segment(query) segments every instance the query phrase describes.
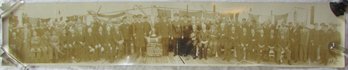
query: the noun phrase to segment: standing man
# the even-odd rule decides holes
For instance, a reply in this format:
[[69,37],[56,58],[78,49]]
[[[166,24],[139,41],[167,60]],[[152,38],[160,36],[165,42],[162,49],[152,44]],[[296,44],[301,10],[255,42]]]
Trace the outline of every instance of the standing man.
[[135,46],[134,50],[136,55],[136,57],[142,56],[141,49],[141,48],[145,47],[145,37],[144,37],[145,35],[143,29],[144,29],[143,25],[140,20],[139,16],[136,16],[134,22],[133,22],[135,35],[134,36],[134,48]]
[[131,55],[131,51],[132,51],[131,47],[132,35],[131,36],[132,31],[129,29],[132,29],[130,23],[129,24],[126,20],[126,18],[125,18],[121,20],[121,25],[119,27],[120,31],[122,35],[121,35],[124,41],[123,40],[123,44],[124,50],[123,48],[124,52],[124,55],[127,56]]
[[277,49],[278,53],[278,57],[277,57],[279,62],[277,63],[284,63],[291,64],[290,62],[291,56],[290,58],[291,52],[289,48],[289,30],[286,24],[287,23],[283,23],[283,25],[282,23],[279,29],[279,36],[278,51]]
[[191,24],[190,26],[191,22],[191,20],[186,20],[185,25],[183,31],[184,29],[183,33],[184,32],[183,38],[184,36],[183,41],[184,39],[183,44],[185,46],[181,46],[185,49],[183,50],[185,54],[184,55],[186,56],[192,54],[193,45],[193,41],[191,37],[192,32],[193,34],[193,29]]
[[31,35],[30,50],[30,54],[28,55],[30,55],[28,59],[30,59],[26,62],[31,63],[40,63],[37,58],[38,58],[42,57],[40,55],[41,51],[40,48],[41,50],[40,46],[41,47],[40,43],[41,39],[39,37],[36,32],[36,30],[33,30],[32,37]]
[[162,52],[164,56],[168,55],[168,51],[169,43],[168,45],[169,41],[169,32],[168,34],[169,30],[168,27],[169,29],[169,24],[167,20],[168,19],[162,18],[160,18],[158,23],[155,24],[155,30],[156,34],[161,36],[161,41],[160,39],[162,47],[163,51],[164,52]]
[[192,24],[193,28],[193,34],[192,32],[191,37],[193,41],[193,49],[192,51],[193,53],[192,52],[194,60],[197,56],[198,58],[201,53],[200,49],[199,51],[200,47],[199,45],[201,44],[199,44],[200,40],[199,36],[201,31],[202,30],[201,25],[197,24],[200,22],[198,21],[196,21]]
[[297,24],[299,23],[295,22],[295,24],[294,24],[290,22],[289,25],[289,40],[290,38],[289,42],[289,46],[292,53],[291,58],[293,63],[294,62],[298,62],[300,59],[300,50],[299,52],[300,48],[300,33],[299,26]]
[[248,48],[249,50],[248,46],[249,48],[248,40],[250,40],[249,36],[248,35],[248,31],[249,33],[248,28],[247,24],[248,24],[245,18],[242,19],[241,29],[241,33],[239,34],[242,34],[238,36],[240,36],[240,40],[241,44],[240,42],[241,49],[240,47],[240,53],[237,53],[242,55],[240,55],[242,59],[242,61],[247,61],[245,60],[249,59],[247,55],[249,53]]
[[[85,33],[86,40],[85,38],[86,42],[85,40],[86,44],[86,48],[88,48],[88,50],[85,50],[89,53],[87,54],[91,54],[91,56],[95,56],[95,51],[97,50],[93,47],[96,45],[94,33],[93,35],[94,32],[93,31],[94,24],[88,24],[90,25],[86,26],[86,30],[85,28],[84,31],[86,34]],[[84,56],[83,58],[87,60],[87,61],[92,60],[94,60],[94,58],[89,56]]]
[[218,34],[218,30],[217,26],[218,26],[216,23],[216,21],[210,21],[209,25],[210,27],[210,34],[211,32],[210,37],[210,42],[211,40],[210,44],[212,45],[210,45],[212,48],[212,53],[214,57],[219,57],[220,56],[219,51],[220,53],[219,49],[218,45],[219,46]]
[[308,54],[310,62],[312,63],[316,61],[318,57],[317,52],[318,49],[320,45],[319,46],[320,35],[319,37],[320,32],[319,25],[320,24],[316,23],[314,25],[314,29],[313,27],[310,31],[310,38],[308,39],[310,39],[309,43],[310,43],[308,50]]
[[268,23],[263,23],[262,25],[261,23],[258,29],[260,30],[257,30],[256,35],[256,39],[257,43],[256,46],[257,48],[256,53],[259,53],[255,56],[257,56],[256,60],[259,64],[262,60],[263,61],[267,58],[265,58],[267,54],[266,40],[265,31],[264,31],[266,28],[266,24]]
[[232,58],[236,59],[237,57],[238,52],[237,54],[237,48],[240,47],[239,44],[240,43],[238,37],[239,39],[238,33],[240,33],[240,30],[236,30],[240,28],[238,27],[237,23],[231,23],[230,29],[231,27],[231,32],[229,36],[227,37],[230,37],[231,52],[230,56],[231,54]]
[[269,23],[267,30],[268,29],[266,32],[270,32],[265,34],[269,34],[269,37],[267,38],[268,46],[269,50],[268,48],[269,52],[268,50],[268,59],[272,62],[276,62],[277,57],[276,56],[277,52],[276,51],[276,47],[278,42],[277,39],[278,41],[277,36],[277,29],[278,31],[277,26],[276,24]]
[[237,61],[241,61],[242,60],[244,56],[243,55],[243,47],[241,46],[244,46],[242,40],[243,42],[244,37],[243,36],[243,30],[242,25],[238,22],[236,20],[236,25],[234,26],[236,35],[234,37],[236,41],[235,45],[236,45],[235,49],[237,50],[235,50],[236,56],[235,54]]
[[251,61],[256,61],[257,60],[257,56],[256,58],[257,55],[255,55],[257,52],[257,47],[258,49],[257,44],[258,46],[257,39],[257,34],[256,36],[257,32],[256,25],[258,24],[253,23],[251,24],[254,24],[249,26],[250,32],[247,33],[251,33],[249,35],[250,40],[249,38],[248,42],[249,45],[248,50],[248,55],[247,53],[248,59],[249,57]]
[[330,43],[330,39],[329,39],[331,35],[329,34],[328,27],[325,23],[321,23],[321,27],[320,32],[321,33],[320,36],[320,43],[319,43],[320,45],[318,49],[319,49],[318,52],[319,52],[318,54],[319,58],[317,59],[321,60],[318,62],[321,64],[327,65],[329,62],[329,57],[330,59],[329,53],[329,49],[328,44]]
[[182,55],[182,52],[180,51],[181,49],[181,41],[183,37],[182,35],[183,35],[182,31],[183,31],[182,29],[182,25],[180,25],[184,22],[182,22],[183,20],[176,19],[174,23],[175,23],[174,29],[175,29],[174,37],[173,35],[175,41],[174,56],[177,55]]
[[225,22],[223,22],[224,24],[224,28],[223,26],[222,32],[223,32],[221,36],[222,40],[225,40],[223,41],[224,47],[223,45],[224,53],[224,58],[222,59],[229,61],[232,59],[233,55],[232,51],[233,45],[232,47],[233,42],[231,38],[232,34],[232,30],[231,32],[232,28],[231,30],[232,24],[229,20],[225,19]]
[[115,57],[117,53],[115,53],[116,39],[115,41],[116,37],[115,39],[116,32],[112,23],[111,22],[107,22],[107,24],[105,25],[108,25],[104,27],[106,27],[106,31],[105,29],[106,32],[104,36],[106,37],[105,39],[107,43],[104,44],[106,44],[105,46],[105,50],[107,50],[106,52],[107,56],[106,54],[106,59],[110,62],[114,62],[115,59],[116,61]]
[[83,21],[82,20],[78,21],[77,25],[78,25],[76,29],[77,30],[76,35],[77,35],[76,40],[77,42],[75,43],[79,45],[75,47],[77,47],[76,52],[79,52],[75,55],[77,55],[76,57],[80,59],[80,61],[86,61],[86,55],[78,55],[80,53],[87,53],[88,49],[87,51],[86,45],[87,47],[86,42],[86,36],[84,28],[88,28],[84,25],[86,24],[81,22]]
[[301,23],[300,23],[298,28],[300,36],[299,35],[300,40],[299,43],[300,41],[299,45],[300,43],[299,54],[300,58],[299,56],[301,62],[307,62],[308,60],[308,51],[309,47],[308,49],[309,45],[309,33],[310,29],[306,26],[309,24]]
[[[169,44],[168,42],[169,49],[168,52],[173,52],[174,56],[176,53],[175,51],[176,47],[176,42],[175,37],[174,37],[176,32],[175,31],[175,25],[177,24],[174,24],[178,22],[177,21],[174,17],[174,20],[169,21],[168,24],[168,29],[169,33],[168,31],[169,35],[169,42],[168,40]],[[173,19],[172,17],[171,19]]]
[[115,47],[114,53],[115,55],[114,54],[115,60],[118,60],[124,57],[126,53],[124,52],[126,52],[124,44],[124,39],[122,35],[123,35],[120,30],[119,28],[121,27],[119,25],[121,24],[116,24],[113,26],[115,26],[113,30],[112,30],[114,33],[114,39],[112,39],[116,42]]
[[63,54],[63,53],[60,48],[59,43],[59,36],[57,36],[57,32],[55,31],[54,30],[51,34],[50,38],[49,42],[50,40],[50,47],[51,45],[52,49],[55,49],[51,52],[53,52],[52,55],[52,62],[55,62],[53,63],[57,62],[58,59],[59,61],[59,55]]
[[148,36],[146,35],[150,30],[150,25],[146,22],[145,22],[143,18],[139,18],[138,22],[135,24],[135,43],[138,48],[134,48],[137,49],[138,49],[138,53],[136,53],[140,55],[138,56],[145,56],[144,52],[145,54],[146,43],[145,36]]

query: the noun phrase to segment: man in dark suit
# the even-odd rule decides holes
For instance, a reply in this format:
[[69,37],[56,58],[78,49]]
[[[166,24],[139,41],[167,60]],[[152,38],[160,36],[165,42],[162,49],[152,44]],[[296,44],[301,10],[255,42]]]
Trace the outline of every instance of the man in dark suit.
[[169,51],[168,53],[169,43],[169,23],[166,18],[162,17],[163,18],[160,18],[158,23],[155,24],[155,30],[156,34],[161,36],[161,41],[160,39],[162,47],[163,51],[162,53],[165,55],[168,55]]
[[320,41],[319,43],[320,38],[319,34],[320,36],[320,32],[319,25],[320,24],[316,23],[314,25],[314,29],[313,27],[310,31],[309,40],[309,44],[310,42],[308,49],[309,47],[308,52],[308,57],[309,55],[308,59],[309,58],[311,62],[313,62],[317,61],[318,56],[317,53],[317,49],[318,49],[320,45],[319,46]]
[[130,23],[125,21],[124,19],[121,23],[121,25],[119,27],[120,31],[122,35],[123,41],[124,39],[123,46],[125,51],[124,52],[126,56],[129,55],[127,56],[131,55],[132,52],[130,51],[132,51],[131,46],[132,41],[131,43],[132,39],[132,29],[131,31],[132,27]]
[[298,24],[296,21],[295,24],[291,23],[289,23],[289,47],[292,53],[291,56],[292,62],[298,62],[300,59],[300,52],[299,54],[300,50],[299,52],[300,48],[300,31],[298,25]]
[[257,56],[256,61],[258,62],[265,61],[267,55],[268,55],[267,53],[268,49],[267,51],[267,47],[266,43],[267,45],[266,41],[267,35],[266,37],[264,29],[266,29],[266,24],[268,23],[263,23],[262,25],[261,23],[258,29],[260,30],[257,30],[256,35],[256,39],[257,43],[256,47],[257,47],[256,53],[260,53],[255,56]]

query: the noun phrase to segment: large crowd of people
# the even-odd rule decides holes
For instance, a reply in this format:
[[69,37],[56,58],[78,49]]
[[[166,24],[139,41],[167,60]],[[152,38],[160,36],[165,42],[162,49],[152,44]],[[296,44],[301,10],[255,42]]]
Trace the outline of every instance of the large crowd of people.
[[[273,22],[269,21],[262,22],[258,21],[254,21],[249,18],[233,19],[229,17],[202,18],[187,16],[180,16],[176,14],[174,17],[163,17],[159,16],[154,22],[150,22],[149,16],[141,15],[134,15],[125,17],[113,18],[119,21],[102,20],[97,16],[90,15],[86,16],[72,16],[52,19],[36,18],[32,18],[25,15],[19,18],[18,16],[11,16],[9,19],[9,42],[13,52],[18,58],[24,62],[31,63],[64,62],[75,62],[94,61],[104,59],[111,62],[123,59],[127,56],[138,57],[145,57],[149,41],[146,39],[152,35],[158,37],[160,41],[158,42],[159,46],[162,50],[162,56],[191,56],[195,59],[199,59],[220,58],[225,61],[235,60],[241,62],[248,61],[285,64],[317,62],[321,64],[326,64],[330,63],[330,58],[334,57],[328,46],[331,43],[341,44],[341,32],[337,30],[338,25],[334,23],[305,23],[293,21],[282,22],[278,21]],[[87,20],[91,17],[91,21]]]

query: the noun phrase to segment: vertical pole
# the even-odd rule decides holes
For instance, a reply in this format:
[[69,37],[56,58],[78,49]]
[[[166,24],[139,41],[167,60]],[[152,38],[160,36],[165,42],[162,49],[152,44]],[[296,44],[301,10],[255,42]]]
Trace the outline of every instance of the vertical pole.
[[315,18],[314,11],[315,9],[314,8],[316,7],[312,6],[311,5],[310,14],[310,24],[314,24],[314,16]]
[[295,23],[297,20],[297,11],[295,9],[293,16],[294,19],[293,19]]
[[270,20],[271,18],[271,24],[273,24],[275,20],[274,21],[273,11],[272,9],[270,13],[271,17]]
[[188,19],[189,12],[188,8],[189,10],[188,5],[187,3],[186,10],[186,16]]

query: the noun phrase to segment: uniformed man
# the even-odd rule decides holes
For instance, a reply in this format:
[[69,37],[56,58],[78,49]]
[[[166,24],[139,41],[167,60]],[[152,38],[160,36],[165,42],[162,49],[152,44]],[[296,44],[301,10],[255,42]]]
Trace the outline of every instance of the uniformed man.
[[65,33],[65,37],[64,35],[65,41],[64,45],[63,49],[64,47],[64,52],[68,54],[65,54],[65,58],[64,56],[65,60],[66,61],[70,61],[72,56],[74,55],[70,54],[67,53],[73,53],[71,47],[73,46],[70,44],[74,43],[72,42],[73,40],[72,39],[72,35],[71,31],[68,30],[71,29],[71,26],[70,26],[66,24],[65,25],[65,30],[63,31],[66,31],[62,33]]
[[224,19],[225,22],[222,23],[226,25],[222,25],[225,27],[223,27],[222,32],[223,32],[221,36],[222,40],[225,40],[223,41],[224,47],[223,45],[224,53],[224,58],[222,59],[229,61],[232,59],[233,55],[232,51],[233,47],[233,45],[232,47],[233,42],[231,38],[232,34],[232,28],[231,30],[232,26],[232,22],[231,24],[230,21],[228,19]]
[[[169,50],[167,51],[172,52],[173,52],[174,56],[176,54],[175,49],[176,51],[176,42],[175,37],[174,37],[176,32],[175,31],[175,26],[176,24],[174,23],[177,23],[177,19],[173,18],[170,18],[173,20],[169,21],[168,28],[169,33],[168,31],[169,35],[169,41],[168,46],[169,44]],[[177,17],[178,16],[174,14],[175,16],[173,17]]]
[[241,24],[242,22],[241,27],[241,33],[240,34],[242,35],[239,35],[240,37],[239,36],[240,40],[240,46],[241,46],[239,50],[240,50],[240,52],[236,54],[241,54],[237,57],[242,56],[239,58],[242,58],[242,61],[246,61],[248,58],[249,60],[248,55],[249,51],[248,50],[249,48],[247,47],[251,46],[249,44],[249,39],[250,41],[249,37],[251,37],[247,35],[249,35],[248,32],[249,32],[248,29],[248,23],[245,18],[243,18]]
[[265,56],[264,54],[264,60],[263,61],[269,62],[269,53],[270,49],[269,51],[270,44],[269,40],[270,42],[269,38],[270,39],[271,32],[270,34],[271,30],[270,28],[269,24],[270,26],[270,21],[267,21],[263,23],[263,28],[262,26],[263,30],[264,37],[263,41],[265,42],[263,42],[265,46],[264,52]]
[[67,57],[68,53],[67,55],[68,52],[67,47],[68,40],[67,36],[68,38],[67,34],[68,35],[67,31],[67,27],[65,27],[62,23],[61,29],[62,27],[62,31],[59,36],[60,39],[59,42],[60,40],[59,44],[61,47],[63,54],[59,56],[61,57],[60,62],[66,62],[67,61]]
[[141,49],[140,48],[145,46],[146,45],[142,42],[145,42],[145,38],[144,36],[143,38],[144,34],[142,31],[143,27],[142,28],[142,24],[139,19],[139,15],[136,15],[134,18],[133,23],[132,21],[133,24],[131,25],[135,28],[133,29],[134,35],[133,34],[134,42],[134,48],[135,46],[134,50],[136,55],[134,56],[138,57],[142,56],[141,53]]
[[321,26],[320,31],[320,39],[317,41],[320,41],[319,46],[319,50],[318,57],[319,57],[318,59],[320,60],[320,64],[324,64],[327,65],[329,61],[329,52],[328,43],[329,45],[330,41],[328,41],[330,37],[328,36],[331,36],[327,33],[329,33],[328,31],[328,27],[325,23],[321,23],[320,26]]
[[125,51],[127,51],[123,49],[125,48],[123,44],[124,42],[124,38],[121,36],[124,34],[121,33],[119,28],[120,28],[118,25],[120,24],[117,24],[117,27],[116,24],[113,30],[110,31],[115,32],[114,37],[114,39],[113,39],[116,43],[114,52],[116,52],[114,54],[115,60],[119,60],[125,56]]
[[92,60],[101,60],[99,59],[103,56],[101,55],[103,51],[102,44],[104,40],[103,39],[101,36],[103,32],[102,24],[100,20],[98,19],[93,19],[95,20],[91,23],[93,24],[92,31],[92,36],[96,37],[92,39],[95,40],[92,42],[94,42],[92,46],[91,46],[93,49],[93,55],[95,55]]
[[241,61],[242,60],[244,56],[242,55],[244,54],[243,51],[243,47],[241,47],[245,45],[242,45],[242,41],[244,41],[241,39],[245,39],[243,37],[243,29],[241,24],[239,24],[241,23],[236,21],[235,25],[236,23],[235,27],[234,25],[236,35],[234,35],[234,37],[236,41],[235,43],[236,47],[235,46],[236,52],[235,50],[236,56],[235,54],[237,61]]
[[188,43],[187,42],[189,41],[189,37],[188,39],[187,36],[188,35],[190,34],[186,34],[188,32],[186,30],[188,21],[186,21],[188,20],[183,18],[185,17],[181,17],[180,20],[179,24],[177,25],[178,35],[179,33],[179,38],[177,39],[178,41],[177,40],[178,44],[178,51],[179,55],[184,56],[188,55],[188,53],[186,52],[191,51],[186,49],[188,49],[187,45]]
[[131,55],[137,57],[139,54],[138,55],[139,51],[137,48],[139,47],[135,46],[135,34],[136,36],[135,31],[135,21],[134,17],[130,17],[132,18],[129,18],[128,22],[129,24],[128,31],[129,29],[130,39],[131,39],[130,42]]
[[310,36],[309,41],[310,39],[309,43],[310,43],[308,50],[308,57],[311,63],[315,62],[316,60],[317,62],[318,54],[317,56],[317,51],[319,47],[319,43],[320,35],[319,37],[320,31],[320,29],[318,28],[320,28],[318,23],[315,23],[314,26],[315,27],[310,30]]
[[298,25],[300,23],[295,22],[295,24],[291,23],[289,23],[289,40],[290,38],[289,45],[290,49],[292,53],[291,58],[293,63],[294,62],[298,62],[300,60],[300,56],[299,51],[300,53],[299,49],[300,51],[300,31]]
[[211,38],[209,40],[211,41],[210,44],[213,56],[216,57],[222,56],[218,53],[220,53],[219,49],[218,45],[219,47],[218,33],[217,25],[218,27],[217,22],[213,21],[209,21],[211,22],[207,25],[210,26],[210,32],[208,33],[211,33],[209,38]]
[[69,57],[70,61],[75,62],[75,61],[79,61],[79,58],[78,60],[77,56],[79,52],[77,52],[78,48],[77,45],[78,47],[77,39],[76,41],[77,37],[77,32],[75,27],[77,26],[74,21],[70,21],[72,22],[68,22],[68,23],[70,26],[68,30],[69,35],[68,36],[69,38],[68,43],[69,41],[68,48],[69,53],[70,51]]
[[52,55],[52,62],[57,62],[58,59],[59,61],[59,55],[62,55],[63,53],[61,49],[60,50],[59,42],[59,38],[56,31],[53,31],[50,36],[50,41],[49,39],[50,43],[50,47],[54,50],[51,51],[53,52]]
[[199,35],[202,29],[198,23],[200,22],[196,21],[195,22],[194,21],[192,25],[193,29],[193,34],[192,32],[191,37],[193,41],[193,48],[192,52],[194,53],[192,53],[193,55],[194,60],[195,58],[199,57],[201,51],[199,50],[200,48],[199,41],[200,43]]
[[267,42],[268,52],[267,50],[268,54],[268,60],[271,62],[276,62],[276,48],[275,48],[277,45],[278,40],[277,42],[278,38],[277,40],[277,34],[278,32],[276,28],[276,24],[269,23],[266,31],[268,33],[264,33],[270,37],[265,38],[268,40],[266,40]]
[[209,32],[208,30],[207,32],[206,26],[203,22],[200,26],[199,32],[200,31],[198,35],[199,41],[199,47],[198,45],[199,49],[198,47],[199,53],[199,58],[202,59],[202,58],[207,59],[208,53],[208,45],[209,39],[208,41],[209,37],[208,39],[210,33]]
[[105,25],[106,25],[105,27],[105,31],[104,36],[103,34],[105,42],[104,45],[105,52],[106,56],[105,54],[105,59],[110,62],[114,62],[115,58],[114,55],[115,57],[114,49],[115,51],[115,45],[116,47],[115,43],[116,44],[115,40],[112,39],[116,39],[114,37],[115,33],[114,31],[113,24],[109,21],[107,21]]
[[183,35],[181,27],[182,25],[181,24],[183,23],[181,19],[175,19],[173,23],[176,25],[172,26],[175,28],[173,28],[175,32],[173,36],[174,38],[175,43],[174,47],[175,45],[174,50],[174,56],[177,55],[181,55],[182,52],[180,52],[181,47],[180,49],[181,44],[180,41],[182,38],[182,33]]
[[241,31],[236,29],[239,29],[237,22],[232,23],[234,22],[232,22],[230,27],[231,31],[230,35],[227,36],[230,38],[230,42],[229,42],[231,46],[231,54],[230,54],[232,58],[236,59],[237,57],[237,47],[239,47],[239,42],[240,44],[238,37],[239,39],[238,33]]
[[86,47],[85,48],[86,44],[85,33],[83,32],[86,32],[82,29],[86,28],[85,24],[84,24],[82,19],[78,19],[75,24],[76,24],[75,31],[76,29],[75,36],[76,34],[75,40],[76,44],[75,42],[75,52],[74,50],[76,58],[79,59],[80,62],[83,61],[87,60],[85,59],[86,55],[81,55],[81,53],[88,53],[88,51]]
[[85,40],[86,44],[86,47],[88,54],[91,54],[84,57],[83,58],[87,60],[85,61],[90,61],[95,60],[93,59],[95,58],[90,56],[94,56],[96,52],[95,53],[96,49],[93,47],[96,45],[94,33],[93,35],[94,32],[93,31],[94,24],[88,24],[84,30],[85,35],[86,39],[85,38],[86,42]]
[[182,51],[184,52],[184,56],[190,55],[194,55],[192,54],[193,46],[193,41],[191,37],[192,31],[193,33],[192,25],[187,25],[193,22],[190,21],[192,20],[187,20],[183,23],[185,23],[185,26],[183,28],[184,32],[183,30],[183,40],[182,45],[184,46],[180,46],[184,49]]
[[257,50],[258,47],[256,46],[258,45],[257,40],[257,34],[256,36],[257,32],[257,28],[256,30],[257,26],[256,28],[257,23],[256,22],[252,22],[248,24],[253,24],[248,26],[248,28],[251,30],[247,33],[250,33],[248,34],[250,39],[249,39],[247,44],[249,44],[249,46],[247,50],[248,50],[248,55],[247,53],[248,59],[249,57],[251,61],[256,61],[257,60],[257,56],[256,58],[257,54],[256,56],[255,53],[258,53]]
[[135,46],[139,47],[135,49],[138,49],[139,53],[136,54],[139,54],[139,56],[145,56],[144,52],[145,54],[146,42],[145,37],[147,32],[150,30],[150,26],[143,20],[138,20],[138,21],[135,25],[135,35],[136,33],[135,38]]
[[36,58],[39,58],[40,56],[41,51],[40,48],[40,39],[35,30],[33,30],[31,38],[30,49],[30,54],[29,55],[31,56],[27,59],[30,59],[26,62],[31,63],[36,63],[40,62],[40,60]]
[[214,52],[214,48],[215,46],[210,45],[213,43],[211,43],[213,39],[213,37],[212,39],[210,35],[211,33],[211,22],[208,20],[203,21],[204,23],[203,24],[205,25],[201,25],[203,26],[201,27],[206,29],[204,30],[208,32],[208,34],[206,38],[208,41],[207,45],[206,43],[207,47],[206,45],[207,49],[207,52],[206,53],[207,57],[210,57],[215,56]]
[[307,62],[308,58],[308,54],[309,44],[309,33],[310,29],[306,26],[309,24],[301,23],[300,24],[302,25],[299,25],[298,30],[300,30],[300,34],[299,39],[300,37],[300,41],[299,56],[301,57],[299,57],[301,62]]
[[[290,59],[291,61],[291,52],[289,46],[289,39],[290,41],[289,35],[289,31],[288,27],[286,23],[285,23],[281,24],[281,25],[279,29],[279,37],[278,48],[279,46],[278,51],[279,57],[277,57],[279,61],[278,63],[282,63],[291,64]],[[291,23],[290,21],[289,23]]]
[[130,29],[132,29],[132,26],[131,28],[130,23],[127,23],[127,22],[123,20],[121,23],[121,25],[119,27],[120,31],[122,35],[123,41],[123,46],[125,51],[125,55],[127,56],[131,55],[131,45],[132,41],[131,43],[132,37],[131,33],[132,35],[132,33]]
[[163,54],[164,56],[168,55],[169,51],[168,53],[169,47],[169,28],[168,30],[169,26],[169,22],[163,17],[164,18],[160,18],[158,23],[155,24],[155,31],[157,35],[161,36],[161,41],[160,39],[163,51]]
[[216,57],[224,58],[223,54],[224,55],[225,48],[224,50],[225,42],[226,40],[221,37],[224,33],[223,31],[224,29],[225,23],[222,23],[222,21],[215,19],[215,24],[214,24],[216,28],[216,32],[214,33],[216,33],[217,45],[213,47],[216,47],[217,52],[215,52],[219,55]]
[[256,33],[256,39],[257,43],[256,47],[257,45],[257,50],[256,50],[257,52],[255,53],[260,53],[256,56],[258,57],[256,58],[258,63],[262,62],[260,61],[264,61],[266,60],[266,56],[268,55],[267,53],[268,49],[267,51],[266,39],[267,37],[265,35],[265,31],[264,31],[266,28],[267,23],[263,23],[258,27],[259,31],[258,29]]

